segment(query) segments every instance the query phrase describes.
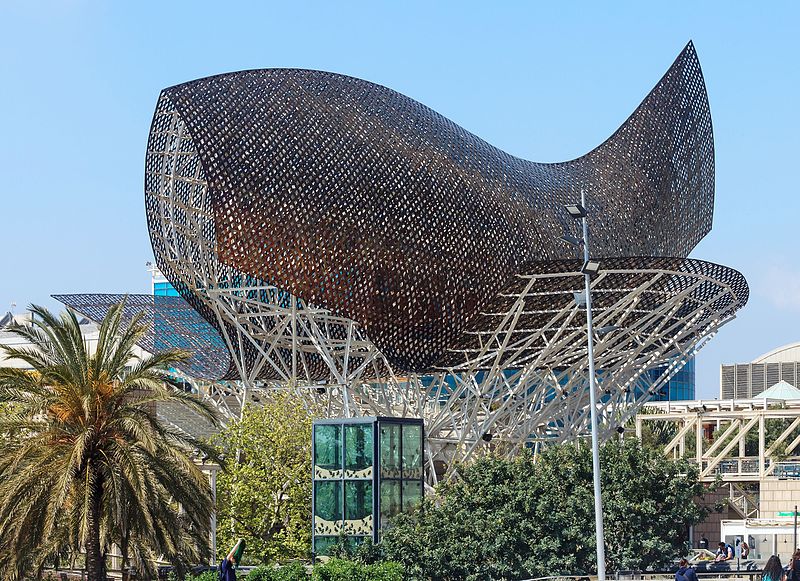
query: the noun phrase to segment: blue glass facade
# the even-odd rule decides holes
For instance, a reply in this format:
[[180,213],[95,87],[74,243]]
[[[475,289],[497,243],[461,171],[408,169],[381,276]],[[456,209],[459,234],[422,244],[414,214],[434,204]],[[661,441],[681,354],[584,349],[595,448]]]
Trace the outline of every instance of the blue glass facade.
[[[695,361],[692,357],[659,391],[652,399],[656,401],[672,401],[691,400],[695,399]],[[421,378],[422,385],[430,388],[429,397],[436,397],[445,401],[456,388],[456,379],[448,374],[443,381],[445,385],[440,387],[433,376],[426,376]],[[631,401],[636,399],[656,381],[666,370],[668,366],[660,366],[648,371],[635,382]],[[599,369],[597,373],[597,382],[601,386],[608,375],[605,370]],[[556,370],[561,386],[567,385],[569,378]],[[517,369],[506,369],[503,373],[509,379],[520,370]],[[556,395],[555,389],[550,388],[549,392],[544,401],[551,401]],[[475,381],[480,384],[486,372],[478,371],[475,377]],[[529,392],[535,391],[537,387],[535,383],[530,386]],[[601,400],[606,400],[609,396],[601,396]],[[501,390],[496,394],[501,396],[502,388],[497,388]]]
[[174,288],[168,281],[153,281],[153,296],[180,296],[178,292]]
[[[694,400],[696,388],[695,377],[695,360],[691,357],[681,370],[677,372],[661,390],[652,398],[656,401],[671,401]],[[660,367],[648,371],[648,376],[651,381],[655,381],[664,371],[667,367]]]

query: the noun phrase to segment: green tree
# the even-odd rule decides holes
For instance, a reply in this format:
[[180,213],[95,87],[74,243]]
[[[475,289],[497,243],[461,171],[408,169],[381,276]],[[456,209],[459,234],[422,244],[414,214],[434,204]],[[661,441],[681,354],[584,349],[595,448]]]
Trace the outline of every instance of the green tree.
[[213,504],[209,482],[189,456],[198,449],[213,455],[214,449],[175,429],[160,424],[154,406],[162,401],[187,406],[216,423],[213,408],[173,386],[165,370],[188,357],[186,352],[171,350],[140,359],[133,348],[148,330],[139,313],[125,329],[122,320],[124,302],[112,308],[100,326],[96,350],[88,350],[75,315],[70,310],[58,317],[38,305],[30,307],[35,316],[31,326],[13,326],[9,330],[33,345],[29,348],[2,347],[7,357],[23,361],[30,369],[0,368],[0,402],[9,408],[0,418],[0,433],[7,435],[0,454],[0,566],[5,578],[19,579],[26,570],[38,571],[49,557],[63,552],[64,547],[85,552],[89,581],[105,579],[105,555],[113,542],[140,555],[163,555],[176,560],[196,561],[209,556],[209,532]]
[[[793,418],[767,418],[764,423],[765,425],[765,450],[769,449],[777,440],[783,432],[787,430],[793,422]],[[773,461],[781,461],[786,459],[787,457],[797,455],[800,449],[800,445],[792,449],[788,449],[788,445],[800,434],[800,427],[797,427],[785,438],[781,444],[777,445],[772,455]],[[745,455],[757,457],[759,453],[759,437],[758,428],[756,427],[749,431],[745,437]],[[786,409],[785,403],[769,404],[768,409],[773,410]],[[731,452],[731,455],[738,455],[738,449]]]
[[217,486],[219,559],[223,556],[240,537],[246,540],[245,562],[264,563],[293,558],[305,558],[310,552],[311,500],[311,436],[312,412],[301,399],[286,393],[275,393],[271,399],[261,405],[246,406],[242,421],[230,423],[214,440],[220,452],[231,459],[227,470],[218,477]]
[[[678,432],[678,425],[675,421],[667,420],[650,420],[642,423],[642,435],[641,440],[643,444],[648,447],[665,447],[675,436]],[[641,412],[647,414],[664,414],[667,413],[658,408],[650,407],[645,407]],[[635,424],[635,418],[631,418],[628,424],[628,431],[632,434]],[[691,443],[692,438],[688,436],[687,441]]]
[[[460,480],[440,486],[435,501],[428,500],[412,515],[399,515],[383,535],[382,546],[385,558],[404,563],[408,574],[422,579],[517,579],[527,576],[596,573],[591,451],[586,445],[561,445],[548,448],[535,464],[529,454],[510,461],[488,457],[462,469]],[[663,566],[686,550],[684,538],[688,526],[700,522],[708,512],[693,500],[705,492],[696,470],[686,462],[667,459],[656,449],[643,448],[636,440],[615,441],[603,445],[601,458],[607,566],[609,570]]]

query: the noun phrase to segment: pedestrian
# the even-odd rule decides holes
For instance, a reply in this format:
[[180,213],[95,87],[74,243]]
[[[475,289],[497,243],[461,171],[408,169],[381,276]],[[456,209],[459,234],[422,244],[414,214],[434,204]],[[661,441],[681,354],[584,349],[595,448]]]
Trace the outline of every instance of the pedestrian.
[[732,546],[724,541],[720,541],[718,544],[718,548],[715,560],[716,562],[732,560],[734,559],[734,550]]
[[689,566],[689,564],[686,558],[681,558],[679,562],[679,567],[675,574],[675,581],[698,581],[698,578],[693,568]]
[[244,540],[240,538],[230,552],[220,565],[219,581],[236,581],[236,569],[238,566],[244,550]]
[[749,555],[750,551],[750,547],[746,541],[742,540],[740,544],[741,554],[741,559],[747,559]]
[[764,567],[762,574],[762,581],[785,581],[785,576],[780,559],[777,555],[773,555],[769,559]]
[[709,549],[710,543],[710,541],[704,536],[702,536],[699,543],[699,548],[702,549]]
[[787,567],[787,581],[800,581],[800,549],[797,549],[792,556]]

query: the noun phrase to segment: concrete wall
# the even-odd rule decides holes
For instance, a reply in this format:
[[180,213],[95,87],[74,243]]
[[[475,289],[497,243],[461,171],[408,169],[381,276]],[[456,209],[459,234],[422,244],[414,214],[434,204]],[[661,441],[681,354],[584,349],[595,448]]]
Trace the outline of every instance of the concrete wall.
[[[727,488],[722,488],[718,491],[704,495],[703,499],[698,501],[701,505],[706,506],[712,510],[712,511],[703,523],[696,525],[693,530],[692,547],[699,547],[701,538],[704,537],[709,540],[709,547],[712,551],[716,550],[717,544],[720,540],[721,530],[721,520],[732,518],[738,518],[738,514],[733,514],[729,515],[729,508],[727,504],[728,493]],[[714,506],[718,503],[724,503],[722,512],[714,512]]]
[[800,480],[779,480],[775,478],[768,478],[761,481],[760,486],[760,519],[767,519],[777,517],[779,512],[790,512],[794,510],[795,506],[800,506]]

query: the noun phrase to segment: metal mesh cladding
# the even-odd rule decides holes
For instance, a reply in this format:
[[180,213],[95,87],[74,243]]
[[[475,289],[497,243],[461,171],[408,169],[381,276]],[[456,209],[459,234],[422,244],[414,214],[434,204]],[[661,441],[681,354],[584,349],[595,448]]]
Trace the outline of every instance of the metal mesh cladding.
[[106,294],[64,294],[52,296],[78,313],[98,323],[104,319],[111,307],[125,301],[122,316],[123,326],[127,327],[135,315],[144,314],[141,323],[147,326],[148,331],[137,345],[151,353],[177,348],[188,351],[191,355],[189,359],[174,366],[191,377],[201,379],[218,379],[229,369],[230,356],[219,333],[182,298],[169,296]]
[[397,371],[425,371],[448,361],[448,349],[462,342],[473,321],[517,275],[537,262],[572,258],[573,250],[559,240],[565,228],[577,234],[577,224],[567,219],[562,205],[578,200],[581,188],[588,193],[593,254],[600,257],[649,256],[684,257],[711,228],[714,190],[713,132],[704,82],[691,42],[627,121],[604,143],[579,159],[547,165],[518,159],[492,146],[427,107],[390,89],[362,80],[326,72],[286,69],[253,70],[205,78],[166,89],[161,93],[148,144],[146,190],[148,220],[158,266],[184,296],[214,325],[225,327],[197,293],[226,279],[235,285],[236,277],[272,284],[310,303],[357,321]]
[[[705,261],[680,258],[626,257],[604,259],[602,272],[591,282],[594,320],[623,325],[629,330],[636,328],[636,335],[659,337],[640,351],[647,353],[672,342],[688,345],[698,342],[718,320],[726,320],[748,301],[749,289],[744,276],[736,270]],[[582,310],[576,322],[554,324],[560,313],[576,313],[574,292],[583,292],[584,276],[580,271],[582,260],[560,260],[549,262],[538,262],[523,270],[495,299],[486,310],[472,320],[471,329],[452,348],[451,365],[458,365],[457,357],[485,351],[493,358],[499,353],[504,367],[518,367],[509,358],[525,359],[551,348],[554,334],[572,330],[579,331],[578,341],[582,350],[585,346],[585,316]],[[492,349],[485,350],[487,338],[494,342],[498,326],[504,324],[521,295],[525,301],[511,334],[527,341],[525,349],[503,353],[499,343]],[[560,366],[573,363],[564,350],[558,353]],[[529,289],[530,279],[537,279],[535,284]],[[617,345],[620,350],[628,346]]]

